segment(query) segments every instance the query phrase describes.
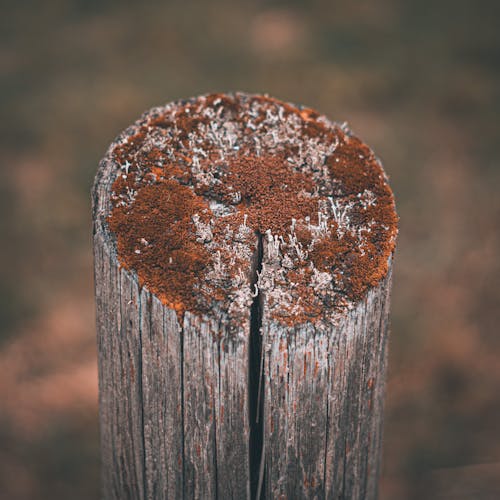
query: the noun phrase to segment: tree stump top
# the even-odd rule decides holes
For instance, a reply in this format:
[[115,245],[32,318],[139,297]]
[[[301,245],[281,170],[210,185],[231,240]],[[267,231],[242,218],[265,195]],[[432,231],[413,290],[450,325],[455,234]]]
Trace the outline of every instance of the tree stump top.
[[97,183],[107,184],[111,195],[98,197],[95,222],[111,240],[121,264],[166,305],[182,316],[186,312],[208,316],[216,309],[218,321],[223,310],[225,321],[234,326],[247,319],[252,302],[257,294],[264,295],[269,319],[285,325],[308,323],[318,326],[330,324],[344,315],[386,276],[397,233],[397,219],[393,196],[380,163],[368,146],[351,134],[347,127],[332,122],[312,109],[299,107],[265,96],[238,93],[207,95],[154,108],[145,114],[114,141],[106,154]]

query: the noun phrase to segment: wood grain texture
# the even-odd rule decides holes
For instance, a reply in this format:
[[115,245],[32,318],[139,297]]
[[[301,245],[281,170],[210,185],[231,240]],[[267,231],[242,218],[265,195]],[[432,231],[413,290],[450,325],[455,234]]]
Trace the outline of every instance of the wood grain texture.
[[177,498],[182,497],[183,471],[183,434],[181,356],[181,331],[175,313],[163,307],[159,300],[143,289],[140,296],[142,343],[143,409],[145,453],[146,489],[150,498],[160,498],[163,493],[167,491]]
[[104,248],[96,249],[96,276],[98,285],[96,289],[97,303],[97,322],[99,362],[100,371],[99,380],[101,437],[104,481],[104,497],[109,498],[146,498],[144,475],[144,438],[143,425],[141,337],[138,321],[138,286],[127,279],[125,273],[116,266],[112,256]]
[[224,311],[214,315],[217,320],[185,314],[182,326],[175,312],[164,305],[145,288],[139,288],[137,277],[120,266],[116,256],[115,243],[106,229],[105,218],[108,212],[112,165],[103,163],[95,182],[93,194],[94,210],[94,244],[99,380],[100,418],[103,495],[104,499],[172,499],[249,498],[248,350],[249,318],[240,330],[228,332],[223,321]]
[[[140,291],[135,280],[97,243],[96,250],[100,408],[104,498],[249,498],[248,429],[248,350],[247,333],[235,338],[214,322],[204,321],[187,314],[181,329],[175,314],[144,289]],[[264,383],[265,498],[375,498],[379,471],[385,372],[387,352],[387,322],[390,274],[339,326],[329,331],[317,331],[312,327],[284,328],[264,318],[262,328],[264,343]]]
[[264,482],[265,498],[370,499],[376,498],[380,462],[388,328],[388,316],[391,282],[391,259],[388,276],[336,324],[327,329],[316,329],[310,324],[287,327],[270,319],[264,293],[262,330],[264,349],[264,418],[265,465]]
[[118,168],[108,159],[101,163],[93,189],[94,244],[103,496],[106,500],[131,499],[248,499],[262,488],[259,500],[292,498],[337,499],[376,499],[380,460],[392,258],[387,276],[341,317],[329,322],[283,325],[272,312],[261,265],[281,265],[279,247],[272,252],[261,239],[254,260],[251,274],[258,293],[245,321],[230,329],[226,310],[214,309],[207,316],[185,312],[181,317],[138,283],[137,275],[120,266],[116,252],[116,243],[105,222],[110,210],[111,187]]

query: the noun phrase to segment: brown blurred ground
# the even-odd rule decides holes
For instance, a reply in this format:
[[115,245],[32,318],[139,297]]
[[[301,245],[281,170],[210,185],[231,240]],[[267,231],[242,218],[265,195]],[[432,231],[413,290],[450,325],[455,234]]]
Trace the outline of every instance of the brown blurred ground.
[[382,157],[396,194],[401,223],[393,295],[392,331],[381,498],[500,498],[500,456],[500,233],[499,159],[500,65],[499,2],[473,1],[248,2],[234,1],[147,3],[62,0],[45,2],[27,1],[3,5],[0,20],[0,163],[0,258],[0,499],[98,499],[99,460],[89,190],[98,161],[111,139],[148,107],[181,97],[218,90],[264,91],[283,99],[311,105],[339,121],[347,121]]

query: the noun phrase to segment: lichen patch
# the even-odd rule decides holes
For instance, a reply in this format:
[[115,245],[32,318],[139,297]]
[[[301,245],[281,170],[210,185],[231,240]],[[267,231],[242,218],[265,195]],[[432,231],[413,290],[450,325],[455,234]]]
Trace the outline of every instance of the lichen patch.
[[[181,315],[186,311],[208,315],[213,307],[226,311],[230,322],[237,322],[246,316],[255,293],[263,293],[269,317],[286,324],[332,322],[355,304],[386,275],[389,258],[394,249],[397,227],[394,199],[381,165],[369,148],[345,129],[310,108],[301,108],[267,97],[237,93],[208,95],[152,109],[122,135],[110,150],[109,158],[116,166],[117,177],[113,184],[108,225],[116,240],[118,257],[123,266],[136,273],[140,282]],[[264,257],[256,285],[251,285],[259,237],[264,241]]]

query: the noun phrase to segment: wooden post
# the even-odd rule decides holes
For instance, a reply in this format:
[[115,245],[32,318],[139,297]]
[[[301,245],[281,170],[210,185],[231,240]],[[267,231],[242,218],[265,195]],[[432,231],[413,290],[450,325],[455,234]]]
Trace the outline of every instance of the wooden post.
[[152,109],[113,142],[100,165],[93,189],[94,243],[103,493],[104,499],[225,498],[375,498],[379,473],[391,271],[397,224],[393,197],[381,166],[369,148],[342,126],[307,108],[298,107],[267,97],[236,93],[203,96]]

